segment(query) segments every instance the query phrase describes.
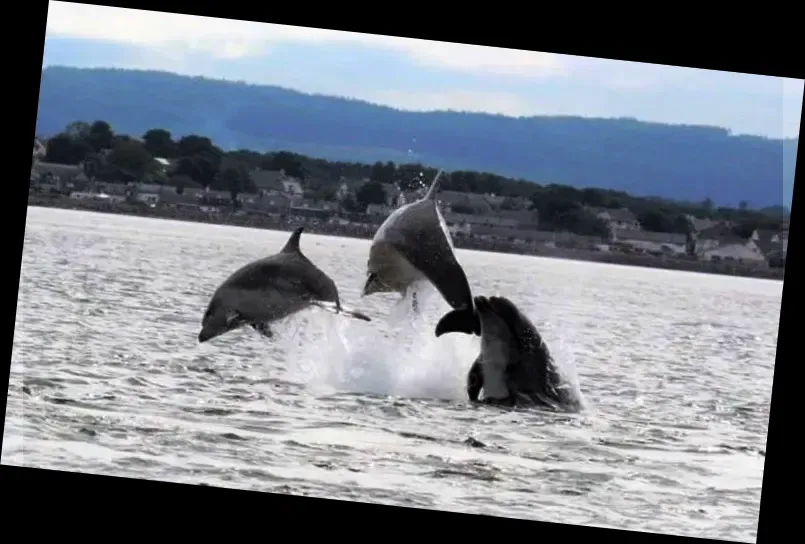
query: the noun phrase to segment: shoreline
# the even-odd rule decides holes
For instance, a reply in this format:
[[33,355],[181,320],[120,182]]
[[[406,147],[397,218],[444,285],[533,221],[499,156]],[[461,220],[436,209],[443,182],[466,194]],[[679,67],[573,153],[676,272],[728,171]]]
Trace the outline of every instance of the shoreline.
[[[289,232],[295,226],[304,225],[307,232],[314,234],[372,240],[376,226],[323,224],[312,221],[275,219],[271,217],[226,212],[211,214],[200,210],[159,207],[152,208],[145,205],[78,200],[63,196],[43,196],[29,193],[28,206],[106,213],[189,222],[237,226]],[[478,240],[453,235],[454,244],[457,249],[583,261],[629,266],[735,276],[783,281],[785,269],[729,262],[697,261],[678,257],[631,254],[562,247],[538,246],[523,246],[511,242]]]

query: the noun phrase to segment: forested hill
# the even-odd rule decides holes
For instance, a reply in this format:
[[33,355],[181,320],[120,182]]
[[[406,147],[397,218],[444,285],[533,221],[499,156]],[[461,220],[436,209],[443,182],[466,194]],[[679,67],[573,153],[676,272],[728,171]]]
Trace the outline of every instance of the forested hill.
[[175,135],[204,134],[226,149],[248,148],[257,151],[286,150],[327,159],[371,163],[376,161],[417,162],[441,168],[483,171],[545,184],[554,183],[621,190],[632,194],[695,201],[711,198],[717,205],[736,206],[741,200],[756,208],[790,203],[798,140],[774,140],[752,136],[731,136],[724,128],[668,125],[625,119],[589,119],[577,117],[542,117],[520,118],[460,112],[407,112],[354,100],[307,94],[276,87],[180,76],[164,72],[50,67],[43,70],[36,134],[53,135],[75,120],[104,119],[121,132],[138,135],[157,126],[169,130]]

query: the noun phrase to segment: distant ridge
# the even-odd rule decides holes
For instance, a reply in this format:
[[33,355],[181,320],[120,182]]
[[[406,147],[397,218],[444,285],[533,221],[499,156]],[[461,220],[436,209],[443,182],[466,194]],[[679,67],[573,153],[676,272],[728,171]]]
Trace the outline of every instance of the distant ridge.
[[447,169],[486,171],[541,183],[561,183],[579,187],[592,186],[626,191],[635,195],[698,201],[710,198],[718,205],[735,206],[743,200],[753,207],[791,205],[798,139],[771,139],[759,136],[733,135],[724,128],[651,123],[630,119],[594,119],[566,116],[517,118],[481,113],[403,111],[358,100],[307,94],[284,88],[176,75],[168,72],[50,67],[43,69],[37,123],[37,134],[54,134],[74,120],[107,120],[117,131],[139,135],[152,128],[164,128],[179,136],[192,133],[208,136],[225,149],[246,148],[258,151],[287,150],[333,160],[419,162]]

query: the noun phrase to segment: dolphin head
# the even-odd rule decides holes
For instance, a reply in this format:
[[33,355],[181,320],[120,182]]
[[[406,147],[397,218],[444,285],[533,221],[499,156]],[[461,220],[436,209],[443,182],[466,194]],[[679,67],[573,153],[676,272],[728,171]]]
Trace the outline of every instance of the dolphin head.
[[199,343],[204,343],[223,334],[242,326],[245,322],[237,311],[228,304],[219,289],[213,296],[202,319],[202,325],[198,337]]
[[480,323],[481,339],[481,351],[485,359],[494,360],[505,366],[519,357],[518,329],[520,331],[523,317],[513,303],[505,297],[492,297],[476,296],[474,299],[477,317]]

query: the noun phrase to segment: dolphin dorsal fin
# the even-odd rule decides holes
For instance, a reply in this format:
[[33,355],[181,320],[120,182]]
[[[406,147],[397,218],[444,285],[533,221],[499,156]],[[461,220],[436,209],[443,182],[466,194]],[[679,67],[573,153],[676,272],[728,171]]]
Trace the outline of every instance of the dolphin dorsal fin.
[[282,247],[281,253],[301,253],[300,246],[300,237],[305,227],[299,227],[293,231],[290,237],[283,248]]
[[440,169],[436,175],[431,185],[426,194],[423,198],[423,200],[435,200],[436,195],[439,191],[439,181],[442,174],[443,170]]

